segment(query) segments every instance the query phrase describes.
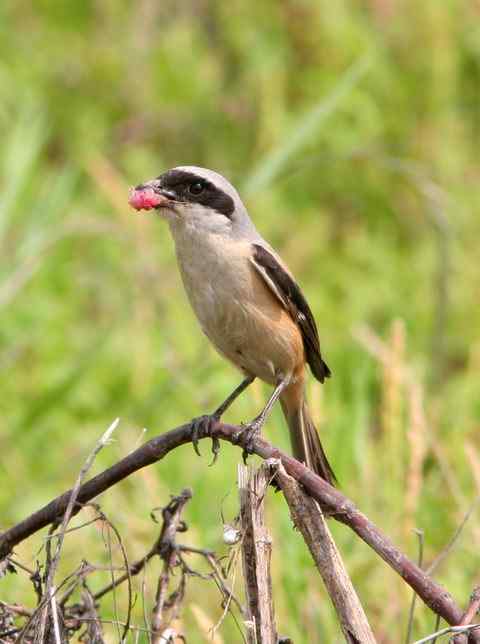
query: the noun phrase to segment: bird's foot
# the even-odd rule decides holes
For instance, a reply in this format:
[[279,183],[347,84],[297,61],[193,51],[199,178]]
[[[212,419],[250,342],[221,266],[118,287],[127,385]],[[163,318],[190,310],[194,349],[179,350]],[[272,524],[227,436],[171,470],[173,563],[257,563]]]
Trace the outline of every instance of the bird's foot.
[[213,457],[210,467],[216,462],[220,448],[220,442],[217,436],[212,436],[212,432],[215,424],[220,421],[220,416],[216,414],[212,414],[210,415],[203,415],[193,419],[191,422],[192,429],[191,434],[191,438],[195,452],[199,456],[201,456],[198,445],[200,439],[207,437],[212,437],[212,447],[211,449]]
[[260,415],[248,424],[241,424],[241,428],[236,432],[233,438],[235,443],[239,442],[240,437],[242,437],[244,441],[244,447],[242,457],[246,465],[248,456],[253,453],[253,446],[255,440],[260,433],[263,425],[263,419]]

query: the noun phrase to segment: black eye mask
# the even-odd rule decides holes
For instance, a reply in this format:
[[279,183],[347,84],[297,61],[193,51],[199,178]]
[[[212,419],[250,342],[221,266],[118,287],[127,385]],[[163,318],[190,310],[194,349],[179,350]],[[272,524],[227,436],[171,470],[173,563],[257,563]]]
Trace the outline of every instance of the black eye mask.
[[158,177],[161,187],[173,192],[178,196],[178,200],[184,202],[197,203],[212,209],[230,219],[233,213],[235,208],[233,199],[225,192],[206,179],[192,173],[180,170],[172,170]]

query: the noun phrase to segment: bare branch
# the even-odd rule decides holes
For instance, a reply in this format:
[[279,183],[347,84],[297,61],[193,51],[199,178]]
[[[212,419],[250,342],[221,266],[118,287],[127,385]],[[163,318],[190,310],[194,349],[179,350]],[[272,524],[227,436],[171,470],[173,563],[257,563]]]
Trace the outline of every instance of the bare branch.
[[375,644],[375,639],[358,597],[346,570],[338,550],[328,528],[324,515],[316,502],[304,492],[297,482],[279,465],[275,479],[280,486],[288,504],[294,525],[300,530],[321,575],[328,593],[335,607],[345,639],[348,644]]
[[[464,626],[469,624],[473,622],[480,608],[480,587],[476,587],[473,592],[470,598],[470,602],[468,607],[463,616],[459,626]],[[453,644],[467,644],[467,642],[470,638],[470,634],[461,634],[453,637]]]
[[184,597],[185,589],[185,570],[182,570],[180,581],[176,589],[169,596],[168,591],[171,573],[173,568],[181,564],[176,543],[176,533],[185,529],[181,519],[181,515],[186,504],[192,498],[192,491],[185,488],[178,497],[174,497],[162,511],[163,523],[159,539],[157,543],[157,551],[163,562],[163,567],[158,582],[154,608],[151,623],[153,644],[158,644],[169,641],[170,637],[171,625],[178,616],[181,603]]
[[480,624],[469,624],[471,625],[453,626],[447,627],[443,629],[437,631],[429,635],[424,638],[415,641],[414,644],[423,644],[432,643],[437,638],[447,634],[460,634],[465,633],[471,635],[476,631],[480,630]]
[[[450,624],[458,624],[464,614],[446,591],[400,551],[394,545],[366,516],[359,511],[351,500],[292,457],[282,452],[258,436],[252,443],[252,452],[265,459],[280,459],[287,473],[298,481],[313,499],[318,502],[325,513],[348,526],[415,590],[421,599],[436,613],[440,615]],[[176,447],[191,442],[193,426],[189,423],[155,437],[103,472],[83,484],[78,491],[77,501],[72,513],[78,512],[80,504],[88,502],[99,494],[140,469],[160,460]],[[36,532],[62,517],[71,497],[71,489],[0,535],[0,558],[10,554],[14,546]],[[212,429],[212,436],[239,445],[243,450],[246,446],[238,426],[216,423]]]

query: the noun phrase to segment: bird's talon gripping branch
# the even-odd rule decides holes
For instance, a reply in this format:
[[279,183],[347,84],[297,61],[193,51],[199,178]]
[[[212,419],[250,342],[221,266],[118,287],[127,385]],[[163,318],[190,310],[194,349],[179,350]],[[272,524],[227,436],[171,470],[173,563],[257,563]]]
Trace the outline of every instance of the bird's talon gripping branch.
[[191,431],[191,438],[194,450],[197,455],[201,456],[198,446],[200,435],[200,422],[201,418],[196,418],[192,420],[191,425],[192,430]]
[[195,453],[199,456],[201,456],[201,454],[198,446],[199,440],[207,435],[206,430],[206,425],[209,417],[206,415],[204,415],[193,419],[191,423],[192,425],[192,442]]
[[209,467],[213,466],[216,462],[220,451],[220,441],[218,437],[212,437],[212,445],[211,450],[213,455],[213,459],[209,465]]
[[[195,451],[198,456],[201,456],[198,445],[200,439],[211,436],[214,424],[218,422],[219,418],[217,414],[213,414],[209,415],[205,415],[195,418],[191,421],[192,427],[192,443]],[[215,463],[217,459],[218,453],[220,450],[220,441],[216,438],[212,437],[212,452],[214,456],[211,465]]]
[[245,429],[247,426],[246,424],[242,422],[239,429],[232,434],[232,443],[236,445],[239,444],[241,438]]
[[239,442],[240,438],[243,438],[244,446],[242,457],[245,464],[247,464],[247,457],[254,452],[254,442],[256,437],[261,433],[261,429],[263,425],[262,418],[259,417],[247,424],[242,423],[241,428],[235,435],[235,442]]

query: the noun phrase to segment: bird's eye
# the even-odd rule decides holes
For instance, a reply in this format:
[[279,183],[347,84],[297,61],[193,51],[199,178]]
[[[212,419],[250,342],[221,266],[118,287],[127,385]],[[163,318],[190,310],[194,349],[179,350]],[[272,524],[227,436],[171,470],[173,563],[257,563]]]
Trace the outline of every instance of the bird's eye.
[[190,184],[189,188],[189,192],[194,195],[196,196],[200,195],[203,191],[205,187],[204,183],[199,181],[194,183]]

